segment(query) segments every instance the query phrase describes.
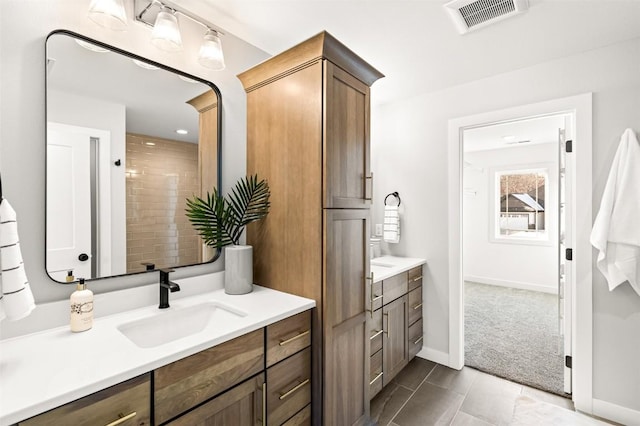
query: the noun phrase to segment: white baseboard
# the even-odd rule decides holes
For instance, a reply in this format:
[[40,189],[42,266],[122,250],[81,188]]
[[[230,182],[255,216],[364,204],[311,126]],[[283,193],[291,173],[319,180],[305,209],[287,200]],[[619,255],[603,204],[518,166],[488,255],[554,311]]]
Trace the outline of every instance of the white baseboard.
[[505,280],[496,279],[487,277],[482,277],[469,275],[465,275],[463,280],[467,281],[498,286],[541,292],[552,294],[557,294],[557,288],[555,287],[541,285],[539,284],[522,282]]
[[593,415],[609,420],[629,426],[640,426],[640,412],[632,409],[594,398],[593,401]]
[[421,350],[417,354],[416,356],[442,365],[449,366],[449,354],[445,352],[440,351],[424,346],[423,346]]

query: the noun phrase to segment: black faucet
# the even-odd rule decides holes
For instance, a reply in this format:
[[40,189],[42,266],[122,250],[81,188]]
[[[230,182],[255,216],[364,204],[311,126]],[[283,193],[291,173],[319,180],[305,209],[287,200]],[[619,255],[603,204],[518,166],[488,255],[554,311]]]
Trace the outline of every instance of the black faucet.
[[170,307],[169,302],[169,292],[175,292],[180,291],[180,286],[176,283],[169,281],[169,273],[175,271],[171,269],[160,269],[160,300],[159,309],[165,309]]

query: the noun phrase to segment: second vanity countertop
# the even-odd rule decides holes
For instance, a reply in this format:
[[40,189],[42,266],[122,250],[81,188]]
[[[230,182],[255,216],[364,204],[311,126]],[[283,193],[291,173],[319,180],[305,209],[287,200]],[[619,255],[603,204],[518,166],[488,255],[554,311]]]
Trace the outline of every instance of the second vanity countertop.
[[370,268],[373,275],[373,281],[378,282],[389,278],[393,276],[409,270],[415,267],[422,265],[426,263],[426,259],[405,257],[387,256],[384,256],[376,258],[370,260]]
[[140,348],[118,330],[119,326],[148,317],[162,315],[156,304],[94,319],[93,329],[79,333],[71,333],[68,325],[0,341],[0,425],[9,425],[59,406],[165,365],[314,307],[315,301],[254,285],[254,292],[240,296],[226,295],[223,289],[179,299],[170,299],[171,307],[166,312],[210,302],[247,314],[231,321],[212,324],[200,332],[152,348]]

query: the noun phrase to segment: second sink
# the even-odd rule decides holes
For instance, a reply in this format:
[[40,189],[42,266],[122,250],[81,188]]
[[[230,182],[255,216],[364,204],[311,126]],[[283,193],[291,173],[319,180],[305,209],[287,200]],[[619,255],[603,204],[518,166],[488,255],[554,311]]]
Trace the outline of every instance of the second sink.
[[214,302],[210,302],[159,312],[155,315],[126,323],[117,327],[120,332],[140,348],[149,348],[158,346],[201,332],[211,324],[216,323],[224,324],[247,315],[246,313],[226,307]]

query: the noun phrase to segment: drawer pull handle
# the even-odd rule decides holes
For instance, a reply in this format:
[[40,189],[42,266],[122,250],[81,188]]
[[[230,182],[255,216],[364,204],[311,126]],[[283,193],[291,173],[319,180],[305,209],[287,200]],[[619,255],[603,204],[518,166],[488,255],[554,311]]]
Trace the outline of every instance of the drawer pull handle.
[[383,295],[378,295],[380,296],[374,296],[371,300],[372,303],[377,301],[383,298]]
[[280,394],[279,399],[283,400],[300,389],[304,386],[310,382],[310,379],[306,379],[288,391]]
[[266,412],[267,390],[267,386],[266,382],[264,382],[262,388],[262,425],[266,424]]
[[416,310],[422,307],[424,305],[421,303],[413,307],[413,310]]
[[411,281],[415,282],[420,280],[424,277],[421,276],[419,276],[415,278]]
[[372,199],[372,198],[373,197],[365,195],[367,194],[366,184],[367,180],[371,180],[371,188],[373,188],[373,173],[371,172],[369,176],[365,176],[364,178],[365,182],[365,193],[364,200],[369,201],[373,200]]
[[133,412],[125,416],[121,414],[119,414],[119,418],[116,420],[106,425],[107,426],[114,426],[119,425],[133,418],[137,415],[137,412]]
[[383,333],[383,330],[378,330],[380,331],[376,331],[375,334],[373,334],[370,338],[370,340],[373,340],[374,339]]
[[387,318],[386,331],[384,325],[383,326],[383,330],[384,334],[386,334],[388,338],[390,338],[389,323],[389,314],[387,313],[383,313],[383,316]]
[[365,277],[365,281],[370,281],[371,288],[370,293],[370,310],[368,310],[370,313],[372,320],[373,318],[373,307],[374,301],[379,300],[377,299],[383,297],[381,296],[376,296],[374,297],[373,289],[374,279],[374,273],[370,272],[369,276]]
[[414,341],[414,345],[416,345],[421,342],[423,341],[423,336],[419,337],[418,339]]
[[374,379],[370,381],[370,386],[372,385],[379,379],[383,376],[383,372],[380,372]]
[[307,331],[302,332],[295,336],[291,338],[281,341],[280,341],[279,345],[282,346],[283,346],[292,342],[296,340],[309,334],[310,332],[310,330],[305,330]]

